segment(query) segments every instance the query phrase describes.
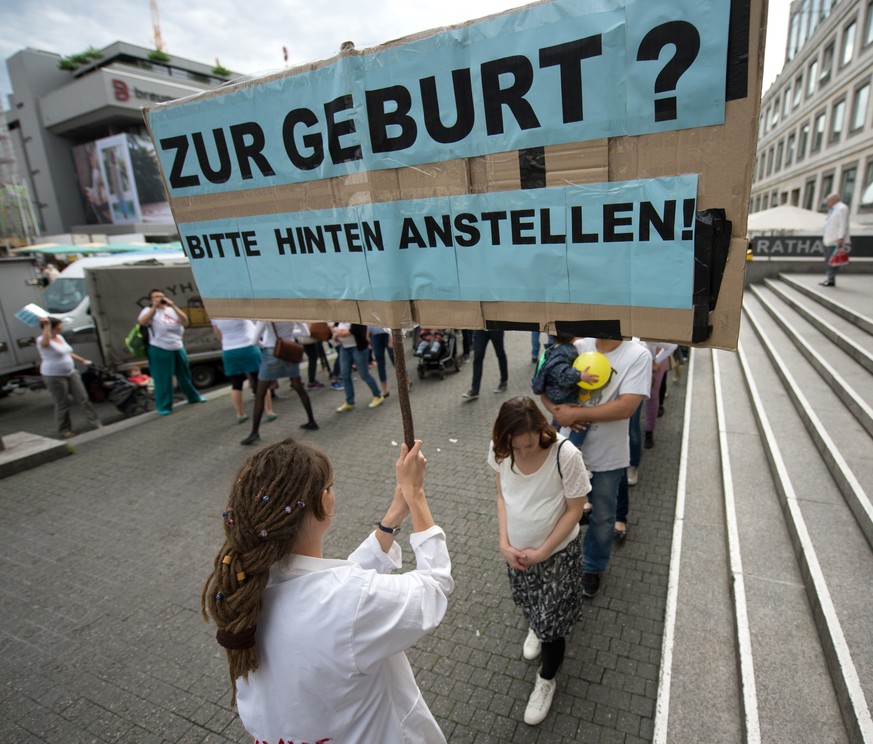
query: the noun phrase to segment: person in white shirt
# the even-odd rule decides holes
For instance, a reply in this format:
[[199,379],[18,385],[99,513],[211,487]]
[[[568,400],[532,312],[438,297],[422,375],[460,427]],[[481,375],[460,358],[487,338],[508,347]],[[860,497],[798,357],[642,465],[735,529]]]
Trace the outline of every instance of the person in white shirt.
[[171,414],[173,406],[173,382],[174,376],[182,393],[190,403],[206,402],[193,385],[187,356],[183,343],[184,328],[189,324],[188,316],[158,289],[152,289],[149,293],[150,305],[142,310],[138,317],[138,324],[149,328],[149,344],[148,348],[149,370],[154,382],[154,395],[157,412],[162,415]]
[[830,259],[836,250],[844,247],[848,248],[849,238],[849,209],[837,193],[830,193],[827,198],[828,213],[824,225],[823,233],[824,257],[826,268],[826,278],[819,285],[831,287],[835,285],[835,279],[839,267],[830,265]]
[[61,334],[63,330],[62,320],[55,318],[43,318],[40,322],[42,332],[37,341],[37,348],[41,359],[40,372],[55,404],[55,417],[60,435],[65,439],[76,435],[72,428],[69,399],[70,395],[85,414],[93,428],[100,428],[101,424],[98,415],[89,400],[82,380],[75,368],[74,360],[90,366],[90,361],[76,354]]
[[[237,419],[237,423],[241,424],[248,420],[243,403],[243,385],[250,379],[253,389],[257,390],[258,374],[261,361],[261,350],[254,342],[255,323],[251,320],[239,319],[213,319],[212,324],[213,330],[222,345],[222,364],[225,376],[231,381],[231,400]],[[268,389],[264,401],[264,411],[269,422],[277,417],[273,412],[270,392]]]
[[545,397],[540,398],[561,426],[588,424],[588,432],[581,449],[587,467],[592,471],[590,500],[593,505],[583,543],[583,594],[591,598],[599,592],[601,575],[606,571],[612,549],[619,486],[629,464],[629,432],[628,421],[642,401],[648,398],[651,385],[652,357],[646,346],[637,341],[586,338],[575,342],[578,352],[598,351],[606,356],[614,373],[607,385],[594,392],[585,406],[555,405]]
[[530,628],[523,646],[523,657],[531,661],[541,656],[542,662],[524,714],[525,723],[536,726],[545,719],[550,709],[556,687],[555,677],[564,658],[565,638],[577,620],[581,598],[581,561],[582,543],[579,524],[591,485],[579,449],[554,431],[532,398],[518,397],[503,403],[494,425],[488,463],[496,471],[497,505],[500,550],[505,560],[513,599],[522,610]]
[[[327,456],[314,445],[289,439],[253,454],[237,475],[225,513],[225,540],[201,593],[202,612],[218,626],[216,639],[226,649],[234,697],[243,725],[254,740],[362,744],[440,743],[446,741],[420,693],[404,651],[440,624],[454,586],[445,535],[432,518],[424,491],[425,460],[418,440],[411,449],[403,444],[395,466],[396,484],[393,497],[379,525],[345,561],[323,558],[323,542],[337,508],[333,469]],[[401,567],[401,548],[394,540],[406,516],[411,514],[413,531],[410,538],[417,569],[392,576],[388,572]]]

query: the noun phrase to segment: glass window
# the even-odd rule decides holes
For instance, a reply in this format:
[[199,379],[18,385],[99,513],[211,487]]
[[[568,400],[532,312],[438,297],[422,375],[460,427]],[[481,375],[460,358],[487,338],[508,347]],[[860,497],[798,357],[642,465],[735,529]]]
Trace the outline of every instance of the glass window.
[[840,68],[846,65],[852,60],[854,52],[855,37],[857,22],[853,20],[844,28],[842,42],[840,62]]
[[827,211],[827,196],[833,191],[834,173],[823,175],[822,180],[818,211],[825,212]]
[[770,176],[772,173],[773,160],[774,152],[774,148],[772,147],[768,150],[767,157],[766,172],[766,176]]
[[846,102],[844,98],[833,104],[831,119],[831,126],[829,142],[835,142],[839,140],[842,134],[844,125]]
[[775,165],[774,168],[776,172],[780,171],[782,167],[783,156],[784,150],[784,142],[780,141],[777,146],[776,151]]
[[771,119],[771,108],[768,104],[764,117],[765,123],[765,133],[769,131],[771,124],[770,125]]
[[799,137],[797,152],[797,160],[800,161],[805,158],[810,131],[810,124],[807,122],[801,127]]
[[800,29],[799,33],[800,45],[802,46],[809,34],[809,30],[810,0],[804,0],[800,10]]
[[[761,197],[759,194],[755,199],[755,212],[760,211],[761,203]],[[873,203],[873,201],[870,202]]]
[[830,80],[832,71],[835,46],[833,41],[824,48],[821,71],[819,77],[819,86],[821,87],[826,85]]
[[805,209],[812,210],[814,209],[815,185],[815,179],[811,179],[806,182],[804,187],[803,206]]
[[759,158],[758,180],[764,179],[764,173],[766,158],[764,154],[762,153]]
[[772,114],[772,118],[770,124],[770,128],[774,128],[778,124],[780,116],[779,98],[778,97],[774,100]]
[[768,208],[769,204],[769,195],[764,193],[763,198],[762,206],[765,211]]
[[850,132],[854,132],[859,130],[864,127],[866,120],[870,89],[870,82],[855,90],[853,97],[850,126]]
[[862,191],[860,199],[859,207],[864,208],[873,208],[873,159],[869,159],[866,165]]
[[820,112],[815,118],[810,153],[817,153],[821,148],[824,140],[825,120],[825,112]]
[[771,194],[770,203],[771,208],[774,207],[778,206],[777,196],[777,192],[773,191]]
[[85,278],[79,278],[59,277],[46,288],[44,295],[45,309],[50,313],[68,313],[77,307],[86,297]]
[[791,90],[790,85],[785,91],[783,95],[783,100],[782,115],[783,119],[787,118],[790,110],[791,100],[791,96],[790,94]]
[[864,36],[864,45],[865,47],[873,43],[873,0],[869,0],[866,7],[866,14]]
[[791,16],[790,25],[788,49],[787,49],[786,62],[791,60],[795,55],[799,47],[798,39],[799,23],[800,15],[796,13]]
[[797,108],[801,102],[802,94],[803,81],[803,77],[802,73],[797,76],[794,82],[794,87],[793,108]]
[[817,76],[817,59],[812,61],[808,68],[807,81],[807,88],[806,92],[807,98],[811,97],[815,91],[815,88]]
[[786,168],[792,164],[794,157],[795,144],[796,138],[794,133],[791,133],[788,137],[786,143],[785,162]]
[[852,166],[844,169],[842,173],[840,192],[842,199],[847,205],[851,206],[856,185],[857,175],[857,166]]

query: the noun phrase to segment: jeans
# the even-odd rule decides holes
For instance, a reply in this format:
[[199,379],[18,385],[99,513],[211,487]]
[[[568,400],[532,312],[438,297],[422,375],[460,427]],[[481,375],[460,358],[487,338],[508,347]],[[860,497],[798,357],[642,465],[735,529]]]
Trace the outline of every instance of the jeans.
[[184,349],[172,350],[167,350],[151,345],[148,347],[149,369],[154,382],[154,394],[156,409],[162,413],[168,413],[172,411],[173,403],[173,377],[175,376],[177,384],[189,403],[201,402],[202,398],[194,386],[192,380],[187,356]]
[[360,379],[367,384],[375,397],[379,397],[381,393],[376,382],[369,372],[369,348],[360,350],[355,347],[348,347],[343,346],[339,347],[340,355],[340,367],[345,393],[345,402],[353,406],[355,402],[355,392],[352,377],[352,365],[356,366]]
[[391,335],[387,333],[377,333],[370,336],[373,355],[377,364],[378,379],[385,384],[387,381],[387,367],[385,359],[386,352],[391,361],[392,365],[394,364],[394,354],[393,349],[388,345]]
[[95,427],[99,425],[100,421],[96,412],[89,400],[81,377],[76,371],[67,376],[43,376],[47,389],[54,400],[56,424],[60,435],[72,431],[72,426],[70,416],[70,395],[85,414],[90,424]]
[[838,266],[832,266],[828,263],[831,257],[838,247],[837,243],[832,245],[827,245],[823,247],[825,265],[826,267],[826,280],[829,282],[835,282],[836,275],[839,268]]
[[531,332],[531,360],[538,360],[540,353],[540,332],[538,331],[536,332]]
[[630,466],[639,467],[641,461],[642,449],[641,416],[643,405],[642,401],[629,420],[629,436],[630,458]]
[[593,507],[589,518],[590,522],[584,536],[583,545],[582,570],[587,573],[600,573],[606,570],[609,561],[613,541],[618,492],[622,476],[626,476],[626,467],[614,470],[598,472],[594,472],[591,478],[592,491],[587,495]]
[[499,367],[501,383],[508,381],[508,366],[507,359],[504,349],[504,331],[475,330],[473,337],[474,354],[473,365],[472,391],[478,394],[482,378],[484,358],[489,341],[493,344]]

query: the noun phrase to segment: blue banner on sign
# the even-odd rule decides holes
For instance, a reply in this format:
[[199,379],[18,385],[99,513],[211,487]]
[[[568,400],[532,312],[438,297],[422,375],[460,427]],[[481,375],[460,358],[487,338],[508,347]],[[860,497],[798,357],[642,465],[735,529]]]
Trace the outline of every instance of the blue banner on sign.
[[207,298],[332,299],[401,301],[412,300],[444,300],[578,303],[687,310],[692,304],[697,175],[667,178],[368,204],[349,208],[265,215],[179,225],[200,292]]
[[724,116],[729,3],[722,0],[556,0],[360,56],[346,56],[318,69],[150,110],[147,114],[172,197],[249,189],[563,143],[722,124]]

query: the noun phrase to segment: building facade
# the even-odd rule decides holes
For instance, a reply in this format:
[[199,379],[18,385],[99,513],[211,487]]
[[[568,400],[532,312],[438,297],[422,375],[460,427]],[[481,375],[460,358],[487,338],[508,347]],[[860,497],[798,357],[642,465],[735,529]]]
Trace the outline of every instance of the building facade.
[[791,5],[785,66],[762,98],[757,151],[751,194],[750,213],[785,204],[826,212],[826,197],[836,191],[850,208],[850,219],[873,234],[873,106],[871,100],[871,79],[873,75],[873,0],[794,0]]
[[227,79],[207,65],[173,56],[164,59],[147,49],[118,41],[94,54],[72,71],[60,68],[61,55],[32,49],[20,50],[6,61],[13,89],[6,114],[9,136],[22,182],[29,191],[41,234],[83,233],[138,233],[157,236],[175,234],[175,227],[166,202],[152,147],[145,128],[141,107],[194,94],[223,84]]

